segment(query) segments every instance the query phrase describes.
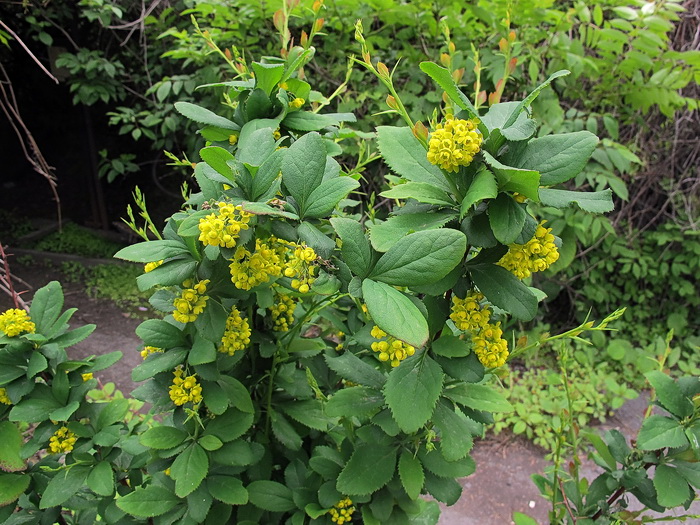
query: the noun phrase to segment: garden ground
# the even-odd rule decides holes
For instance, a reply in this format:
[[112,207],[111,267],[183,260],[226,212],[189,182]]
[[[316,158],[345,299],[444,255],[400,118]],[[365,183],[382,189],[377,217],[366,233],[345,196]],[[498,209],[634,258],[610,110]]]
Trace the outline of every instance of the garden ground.
[[[478,467],[475,474],[460,481],[464,489],[461,499],[453,506],[444,508],[438,525],[502,525],[512,523],[512,513],[516,511],[528,514],[544,525],[547,521],[548,502],[544,500],[530,478],[532,473],[542,473],[548,463],[544,458],[545,452],[522,438],[504,433],[495,438],[491,437],[477,443],[473,455]],[[119,350],[125,356],[109,369],[95,374],[102,384],[114,382],[119,390],[128,393],[137,385],[131,381],[131,371],[141,360],[139,338],[133,333],[141,321],[142,312],[124,312],[109,300],[90,298],[82,282],[71,282],[56,264],[32,263],[24,266],[11,258],[10,262],[13,274],[32,288],[25,294],[30,297],[35,290],[55,279],[63,284],[66,308],[79,308],[72,320],[72,328],[92,323],[98,327],[88,339],[72,347],[77,358]],[[625,404],[606,424],[604,428],[617,428],[627,436],[634,436],[640,425],[647,400],[644,395]],[[586,461],[582,469],[590,481],[598,473],[594,464]],[[6,295],[1,295],[0,306],[3,311],[14,306]],[[700,504],[697,500],[689,512],[700,513]],[[684,523],[700,524],[700,520],[691,520]],[[26,288],[20,282],[17,286],[18,291]],[[489,469],[479,468],[489,464]]]

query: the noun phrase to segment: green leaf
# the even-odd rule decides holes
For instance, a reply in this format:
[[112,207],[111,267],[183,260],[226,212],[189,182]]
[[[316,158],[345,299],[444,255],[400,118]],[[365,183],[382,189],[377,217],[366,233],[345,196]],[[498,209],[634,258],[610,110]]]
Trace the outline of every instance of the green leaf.
[[251,65],[255,75],[255,87],[262,90],[269,96],[273,91],[281,80],[284,73],[285,64],[270,64],[257,62],[253,62]]
[[529,516],[519,512],[513,512],[513,520],[516,525],[538,525],[538,522],[533,518]]
[[282,410],[289,416],[296,421],[307,427],[324,432],[328,431],[329,419],[324,411],[324,407],[321,401],[317,399],[308,399],[306,400],[297,400],[281,406]]
[[260,167],[254,176],[252,186],[252,199],[257,201],[268,192],[280,175],[285,149],[280,149],[271,154]]
[[442,389],[444,377],[441,367],[424,352],[405,359],[398,367],[392,369],[384,388],[384,395],[394,419],[403,432],[412,433],[418,431],[431,418]]
[[62,422],[67,421],[70,417],[80,406],[80,402],[75,401],[64,407],[61,407],[50,412],[49,416],[51,420]]
[[500,412],[505,413],[513,411],[513,407],[503,394],[497,391],[492,386],[477,384],[463,383],[453,387],[445,389],[444,396],[459,404],[475,410],[493,412]]
[[333,240],[322,232],[315,226],[308,222],[304,221],[297,227],[297,232],[301,241],[305,242],[308,246],[312,247],[319,256],[324,259],[329,259],[333,250],[336,246]]
[[50,415],[52,411],[63,407],[49,392],[45,392],[44,397],[38,398],[33,398],[25,399],[13,407],[10,412],[8,418],[11,421],[30,423],[39,422],[49,419]]
[[694,408],[692,401],[684,395],[677,383],[667,375],[660,371],[656,370],[652,370],[644,375],[656,392],[657,398],[664,408],[680,419],[687,417],[693,414]]
[[180,503],[180,499],[169,490],[161,486],[155,485],[151,485],[144,488],[136,488],[135,491],[120,498],[116,499],[116,504],[119,509],[133,516],[140,517],[153,517],[162,515],[171,510]]
[[438,355],[450,358],[463,357],[467,356],[471,351],[471,345],[458,337],[445,334],[431,344],[431,348],[434,353]]
[[219,382],[219,384],[224,390],[228,396],[232,406],[243,412],[249,413],[253,413],[254,409],[250,394],[248,390],[241,382],[234,378],[229,376],[223,376]]
[[207,475],[209,468],[209,461],[206,453],[200,445],[193,443],[180,453],[171,466],[171,477],[176,480],[175,487],[175,493],[178,497],[183,498],[198,488],[202,481]]
[[685,478],[687,482],[696,488],[700,488],[700,463],[696,462],[692,463],[684,461],[676,461],[675,465],[679,474]]
[[393,478],[397,461],[395,448],[374,443],[361,443],[357,447],[338,477],[336,485],[339,493],[350,495],[366,495],[378,491]]
[[191,350],[188,355],[188,362],[192,365],[199,365],[214,362],[217,358],[217,353],[215,345],[212,341],[205,339],[198,334],[195,334]]
[[375,280],[389,284],[402,286],[431,284],[438,281],[444,277],[461,262],[466,251],[466,237],[460,230],[442,229],[417,232],[402,238],[391,247],[377,262],[369,277]]
[[419,202],[447,206],[453,206],[455,203],[445,191],[430,184],[418,182],[410,182],[401,184],[395,186],[389,190],[382,192],[381,196],[392,199],[413,199]]
[[311,193],[321,185],[326,165],[326,150],[322,137],[317,133],[309,133],[296,141],[287,151],[282,168],[282,177],[284,184],[298,204],[302,213],[306,210]]
[[336,392],[329,400],[326,405],[325,410],[326,414],[331,417],[357,417],[363,419],[370,417],[380,410],[379,409],[384,406],[384,399],[378,391],[372,388],[361,386],[344,388]]
[[505,193],[500,193],[497,198],[489,203],[488,213],[490,225],[494,235],[498,241],[505,245],[514,243],[520,235],[524,228],[527,216],[524,206],[516,202],[512,197]]
[[[96,327],[94,324],[88,324],[69,331],[54,339],[53,343],[65,348],[76,344],[84,340],[92,334]],[[33,354],[37,356],[42,354]]]
[[36,333],[40,334],[49,331],[60,315],[64,302],[63,292],[60,284],[56,281],[52,281],[41,288],[35,293],[31,303],[29,315],[36,326]]
[[227,179],[233,182],[233,170],[226,162],[234,160],[234,156],[228,151],[223,148],[216,146],[209,146],[204,148],[200,149],[199,153],[202,160],[208,164],[212,168]]
[[504,268],[493,264],[480,264],[467,267],[475,284],[491,303],[511,314],[518,319],[526,321],[532,320],[536,316],[538,303],[537,298],[529,288],[517,279],[514,275]]
[[456,461],[465,457],[472,448],[473,442],[470,423],[467,417],[448,406],[446,402],[442,401],[437,404],[433,420],[435,425],[439,431],[440,439],[440,451],[443,457],[448,461]]
[[294,213],[289,212],[273,207],[261,202],[246,202],[242,204],[243,210],[256,215],[266,215],[282,217],[294,220],[298,220],[299,216]]
[[460,213],[460,220],[466,215],[472,206],[486,199],[492,199],[497,197],[498,193],[498,188],[494,174],[482,165],[481,169],[476,173],[461,204]]
[[330,126],[336,126],[345,121],[355,122],[355,116],[350,113],[343,113],[321,114],[304,111],[295,111],[286,115],[281,124],[289,129],[300,131],[312,132],[319,131]]
[[293,500],[291,490],[280,483],[266,480],[259,481],[254,481],[248,485],[247,489],[249,496],[250,503],[261,509],[273,512],[287,512],[297,508]]
[[291,450],[298,451],[302,445],[302,440],[297,431],[283,415],[271,409],[270,414],[272,432],[279,442],[287,448]]
[[208,477],[206,483],[210,493],[216,499],[230,505],[244,505],[248,503],[249,499],[248,491],[244,488],[242,483],[239,479],[229,476],[217,476]]
[[521,113],[512,125],[505,125],[513,110],[519,105],[518,101],[508,102],[498,103],[491,106],[486,114],[481,117],[484,125],[490,132],[492,139],[502,140],[502,138],[513,141],[523,141],[531,137],[535,132],[537,128],[536,122],[530,118],[526,113]]
[[690,487],[683,476],[679,474],[678,470],[666,464],[657,465],[653,480],[653,484],[656,490],[659,504],[665,507],[670,508],[676,507],[682,505],[693,495]]
[[132,380],[136,382],[144,381],[152,377],[158,373],[172,370],[178,365],[184,363],[188,350],[183,348],[169,349],[163,353],[155,353],[148,356],[145,361],[132,370]]
[[188,102],[176,102],[174,105],[176,110],[181,114],[189,119],[201,124],[219,127],[228,130],[236,131],[240,129],[238,125],[228,119],[219,116],[207,109]]
[[409,127],[395,127],[379,126],[377,130],[379,149],[385,161],[394,172],[410,181],[426,183],[450,193],[451,188],[440,168],[430,163],[427,159],[427,151],[413,134]]
[[462,493],[462,486],[456,479],[444,479],[436,476],[429,472],[426,475],[425,488],[427,492],[437,500],[449,506],[455,504],[459,499]]
[[468,113],[471,119],[476,119],[480,122],[479,129],[484,136],[488,137],[488,130],[481,124],[481,120],[478,112],[467,96],[458,88],[456,83],[449,70],[431,62],[426,61],[419,64],[420,69],[429,76],[447,93],[448,97],[462,109]]
[[507,128],[515,123],[523,109],[529,107],[543,89],[550,85],[555,79],[570,74],[569,70],[561,70],[554,73],[545,81],[532,91],[525,99],[520,102],[506,121],[503,127],[503,129]]
[[147,430],[139,436],[139,442],[143,445],[150,448],[164,450],[176,447],[187,439],[188,435],[185,431],[174,427],[164,426],[155,426]]
[[262,166],[267,159],[273,154],[276,148],[276,142],[273,135],[274,130],[277,126],[276,121],[270,121],[267,127],[259,127],[263,125],[260,120],[250,121],[244,125],[239,136],[237,153],[236,157],[239,162],[251,166]]
[[578,132],[550,135],[529,141],[524,147],[511,157],[506,154],[506,162],[518,168],[538,171],[540,175],[540,184],[544,186],[551,186],[565,182],[576,176],[583,170],[596,147],[599,139],[593,134],[587,131],[578,131]]
[[150,272],[139,276],[136,280],[139,291],[145,291],[157,285],[166,286],[179,285],[192,276],[197,266],[197,262],[190,256],[184,258],[168,261]]
[[682,447],[688,444],[688,439],[685,434],[683,427],[679,422],[664,416],[656,415],[652,415],[644,421],[637,437],[637,445],[642,450],[658,450],[664,448]]
[[205,434],[210,434],[214,435],[226,443],[234,440],[242,435],[252,426],[254,417],[251,413],[243,412],[234,407],[227,410],[224,414],[218,416],[207,424]]
[[403,237],[410,234],[421,231],[439,228],[451,220],[457,218],[457,213],[442,211],[434,213],[416,213],[404,214],[391,217],[382,223],[371,226],[370,233],[370,238],[372,245],[377,251],[384,252],[388,250]]
[[115,479],[111,464],[107,461],[101,461],[91,470],[87,478],[86,483],[89,488],[99,496],[109,497],[114,493],[115,487]]
[[540,182],[540,173],[536,171],[523,169],[505,165],[500,162],[486,151],[483,151],[484,160],[491,168],[496,177],[500,191],[506,191],[517,192],[536,202],[540,200],[539,190]]
[[157,319],[149,319],[140,324],[136,329],[136,335],[142,339],[145,345],[161,348],[170,348],[184,344],[185,340],[183,332],[177,327],[163,320]]
[[25,491],[28,488],[31,481],[31,476],[22,474],[10,474],[0,473],[0,508],[1,508],[11,503],[19,498]]
[[579,206],[582,210],[594,213],[606,213],[611,211],[615,208],[612,199],[612,190],[608,189],[602,191],[592,192],[583,192],[543,188],[540,191],[540,200],[543,205],[558,208],[565,208],[575,204]]
[[427,321],[413,302],[405,295],[387,284],[365,279],[362,283],[363,296],[370,315],[379,328],[396,338],[401,340],[416,348],[421,348],[427,341],[429,334]]
[[421,462],[410,453],[404,449],[400,457],[398,465],[398,470],[400,479],[406,493],[413,501],[419,497],[424,484],[425,478]]
[[343,176],[324,181],[316,188],[311,193],[308,198],[308,206],[302,212],[302,216],[308,217],[319,218],[325,217],[331,213],[342,199],[346,198],[349,193],[360,186],[359,181],[347,176]]
[[469,455],[457,461],[448,461],[443,457],[441,453],[436,450],[428,452],[422,446],[418,454],[418,456],[426,469],[436,476],[443,478],[457,478],[466,477],[474,473],[476,466],[474,461]]
[[347,218],[334,217],[330,219],[331,224],[342,241],[341,251],[344,261],[353,273],[361,278],[366,277],[372,267],[373,260],[373,256],[369,241],[366,238],[363,226],[357,221]]
[[20,456],[20,450],[24,442],[21,433],[16,425],[8,421],[0,422],[0,443],[3,443],[0,447],[0,470],[7,472],[13,472],[20,471],[25,469],[25,462]]
[[346,351],[338,357],[329,357],[328,353],[324,357],[330,369],[336,372],[343,378],[349,381],[377,389],[382,389],[386,381],[386,377],[371,365],[359,358],[350,351]]
[[60,471],[53,477],[46,487],[39,503],[39,509],[45,509],[60,505],[78,492],[85,484],[86,479],[91,469],[86,466],[71,466]]

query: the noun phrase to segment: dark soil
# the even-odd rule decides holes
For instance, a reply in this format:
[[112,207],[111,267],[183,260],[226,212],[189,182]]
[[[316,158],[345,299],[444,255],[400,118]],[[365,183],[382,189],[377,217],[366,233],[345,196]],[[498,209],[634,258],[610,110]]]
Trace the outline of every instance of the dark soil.
[[[512,514],[517,511],[530,515],[541,524],[548,524],[549,503],[541,497],[531,478],[531,474],[542,473],[549,464],[544,457],[546,452],[521,438],[503,434],[497,438],[488,438],[477,443],[472,454],[477,464],[476,474],[460,480],[464,489],[461,499],[452,507],[444,507],[438,525],[508,525],[513,523]],[[141,362],[140,351],[142,344],[134,332],[143,317],[137,319],[122,311],[109,301],[91,298],[86,295],[83,284],[67,282],[64,275],[55,267],[38,264],[23,266],[11,259],[12,273],[32,286],[25,296],[27,301],[35,290],[53,280],[58,280],[64,284],[65,308],[74,307],[79,308],[72,320],[72,329],[92,322],[97,325],[95,332],[87,339],[72,348],[73,356],[77,358],[119,350],[124,354],[122,360],[107,370],[95,374],[102,383],[114,382],[119,389],[128,394],[136,385],[131,379],[131,370]],[[628,436],[634,436],[641,423],[647,400],[645,395],[624,405],[600,430],[616,428]],[[600,471],[591,461],[583,460],[582,472],[591,482]],[[0,311],[14,306],[8,296],[0,295]],[[695,501],[688,513],[700,514],[700,502]],[[700,525],[700,520],[691,520],[683,523]],[[631,508],[639,508],[637,501],[630,501]],[[685,514],[683,512],[673,512],[669,516]],[[22,291],[22,284],[18,284],[17,289]]]

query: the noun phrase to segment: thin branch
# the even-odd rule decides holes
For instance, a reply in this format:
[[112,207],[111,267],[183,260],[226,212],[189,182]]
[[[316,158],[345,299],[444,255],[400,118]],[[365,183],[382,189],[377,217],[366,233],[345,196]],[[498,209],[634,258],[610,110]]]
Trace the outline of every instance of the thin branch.
[[49,72],[45,67],[38,59],[29,49],[14,31],[1,20],[0,19],[0,24],[21,46],[40,68],[47,75],[57,84],[59,84],[58,79]]

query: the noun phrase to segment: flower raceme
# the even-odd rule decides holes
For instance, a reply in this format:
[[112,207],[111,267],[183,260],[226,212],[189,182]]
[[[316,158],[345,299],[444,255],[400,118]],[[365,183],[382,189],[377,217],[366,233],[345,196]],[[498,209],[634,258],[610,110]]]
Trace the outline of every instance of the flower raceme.
[[175,309],[172,314],[176,321],[183,323],[194,322],[198,315],[202,313],[209,297],[205,295],[209,279],[203,280],[193,285],[192,280],[188,279],[183,284],[184,289],[178,297],[174,300],[173,305]]
[[25,310],[14,308],[16,309],[9,309],[0,315],[0,330],[8,336],[13,337],[17,336],[23,333],[34,333],[36,328],[35,325]]
[[242,205],[235,206],[232,204],[221,201],[216,203],[216,211],[199,220],[199,240],[205,245],[221,246],[227,248],[232,248],[236,246],[236,242],[242,230],[248,229],[248,223],[253,215],[242,210]]
[[191,402],[196,405],[202,401],[202,388],[197,381],[196,374],[184,377],[184,369],[178,368],[173,372],[174,376],[172,384],[169,389],[169,396],[175,405],[181,406],[188,402]]
[[144,270],[145,273],[149,273],[163,264],[164,260],[160,260],[158,261],[150,262],[146,264],[145,263]]
[[332,522],[341,525],[348,523],[352,520],[352,516],[355,511],[355,507],[351,504],[353,503],[351,499],[346,497],[334,505],[328,512],[330,514]]
[[244,349],[250,342],[251,330],[248,321],[240,315],[240,311],[234,307],[226,320],[226,327],[221,342],[219,352],[233,355],[236,351]]
[[8,405],[10,405],[13,403],[7,394],[7,390],[4,388],[0,387],[0,403]]
[[275,238],[271,237],[268,242],[264,242],[259,239],[256,239],[254,252],[250,252],[243,245],[237,248],[232,261],[229,267],[232,281],[238,289],[249,290],[254,287],[269,281],[271,277],[279,277],[282,272],[283,257],[285,249],[283,245],[277,244]]
[[371,347],[373,351],[378,353],[378,359],[383,362],[390,361],[391,367],[396,367],[406,358],[415,354],[415,348],[391,336],[386,337],[388,334],[375,325],[371,331],[371,336],[379,340],[372,343]]
[[140,352],[141,357],[144,359],[149,355],[153,353],[163,353],[165,349],[152,346],[145,346]]
[[524,279],[528,277],[533,273],[543,271],[550,267],[559,258],[559,254],[554,235],[551,233],[552,229],[544,227],[545,221],[542,221],[538,226],[532,239],[524,244],[513,244],[509,245],[509,250],[501,259],[498,264],[508,270],[520,279]]
[[457,172],[461,166],[468,166],[480,149],[483,138],[477,128],[478,120],[463,120],[450,117],[436,127],[430,137],[428,144],[429,148],[427,156],[429,162],[449,172]]
[[315,280],[316,268],[313,263],[317,259],[317,255],[314,250],[310,247],[293,243],[289,243],[289,247],[293,249],[292,255],[288,259],[284,273],[285,276],[292,279],[291,284],[292,287],[302,293],[308,293],[311,285]]
[[273,322],[273,330],[280,332],[287,332],[294,321],[294,312],[297,302],[289,295],[281,293],[275,293],[275,302],[269,309],[271,313],[271,317]]
[[53,434],[49,440],[49,451],[54,454],[65,453],[72,451],[77,440],[77,436],[64,425]]

